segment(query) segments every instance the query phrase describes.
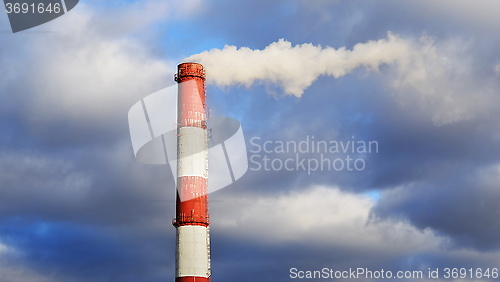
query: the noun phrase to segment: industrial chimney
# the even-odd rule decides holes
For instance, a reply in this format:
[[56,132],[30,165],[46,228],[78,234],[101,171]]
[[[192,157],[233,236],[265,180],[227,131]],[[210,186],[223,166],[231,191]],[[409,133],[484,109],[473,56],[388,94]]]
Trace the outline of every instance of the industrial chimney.
[[177,168],[176,217],[172,222],[176,230],[176,282],[209,281],[211,274],[208,201],[207,189],[208,177],[208,148],[207,113],[205,87],[205,73],[202,65],[197,63],[183,63],[178,65],[178,71],[175,76],[178,86]]

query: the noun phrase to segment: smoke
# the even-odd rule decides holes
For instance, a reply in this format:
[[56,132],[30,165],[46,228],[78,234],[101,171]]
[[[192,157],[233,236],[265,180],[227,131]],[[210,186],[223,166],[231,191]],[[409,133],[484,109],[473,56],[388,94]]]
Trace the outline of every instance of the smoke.
[[239,49],[235,46],[226,46],[222,49],[213,49],[188,57],[183,61],[196,61],[204,65],[207,70],[207,82],[223,87],[239,84],[249,86],[258,81],[265,81],[280,85],[286,94],[294,95],[300,97],[306,89],[321,75],[326,75],[338,78],[350,73],[357,68],[363,66],[370,71],[377,72],[382,64],[392,64],[397,61],[404,63],[411,53],[412,45],[410,41],[402,39],[397,35],[388,32],[387,39],[356,44],[351,51],[343,47],[336,49],[328,46],[324,48],[309,43],[294,46],[289,42],[283,39],[273,43],[262,50],[255,50],[245,47]]
[[[470,55],[472,46],[461,38],[449,38],[437,44],[435,38],[423,34],[418,41],[401,38],[397,35],[388,31],[387,38],[354,45],[351,51],[343,47],[337,49],[310,44],[294,45],[283,39],[273,43],[262,50],[255,50],[245,47],[225,46],[222,50],[214,49],[191,56],[183,60],[199,62],[207,68],[207,82],[222,87],[237,85],[250,86],[257,82],[272,83],[281,86],[285,94],[301,97],[305,90],[320,76],[324,75],[338,78],[353,72],[356,68],[365,67],[368,71],[377,72],[383,64],[393,66],[384,72],[383,79],[392,90],[393,96],[402,107],[414,108],[416,104],[437,126],[464,120],[468,120],[489,112],[498,112],[500,103],[497,93],[500,86],[494,74],[500,74],[500,64],[494,66],[490,75],[478,75],[476,58]],[[486,102],[498,100],[498,103]]]

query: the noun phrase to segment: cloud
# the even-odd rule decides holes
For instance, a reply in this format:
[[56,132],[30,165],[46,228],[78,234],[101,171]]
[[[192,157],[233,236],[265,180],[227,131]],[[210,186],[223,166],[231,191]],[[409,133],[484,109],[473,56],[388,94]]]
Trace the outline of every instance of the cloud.
[[[213,195],[217,202],[211,204],[211,231],[213,237],[223,241],[224,246],[238,253],[239,258],[235,260],[233,255],[219,254],[216,267],[221,271],[222,277],[233,277],[222,272],[228,271],[234,275],[246,268],[251,267],[256,269],[253,277],[270,277],[275,280],[281,277],[275,268],[289,269],[295,267],[305,270],[320,270],[324,267],[340,270],[359,267],[366,267],[370,269],[399,270],[407,271],[422,270],[426,274],[429,268],[444,268],[452,264],[456,267],[493,267],[500,256],[499,251],[492,251],[486,254],[479,250],[462,248],[454,248],[450,237],[437,231],[432,227],[416,227],[409,221],[402,217],[382,218],[374,216],[373,212],[379,203],[364,194],[356,194],[340,191],[338,187],[320,186],[311,186],[298,191],[289,191],[276,195],[258,195],[251,193],[244,195]],[[222,247],[221,242],[214,239],[216,247]],[[255,260],[254,257],[266,257],[264,261]],[[440,215],[429,211],[435,218]],[[385,197],[394,196],[389,194]]]
[[405,218],[422,231],[430,228],[450,238],[453,246],[457,248],[467,247],[489,252],[500,249],[500,241],[497,235],[500,230],[498,219],[500,212],[498,204],[500,198],[499,187],[500,173],[499,164],[476,169],[466,176],[454,175],[451,181],[426,183],[425,181],[403,185],[386,192],[382,197],[378,206],[374,208],[374,214],[382,218]]
[[[160,40],[154,31],[167,25],[169,21],[181,19],[199,12],[203,6],[197,1],[188,1],[181,4],[167,1],[142,1],[112,9],[105,6],[81,4],[71,14],[36,28],[34,32],[40,29],[50,30],[40,36],[25,36],[1,35],[13,37],[9,44],[4,42],[0,54],[0,62],[7,75],[0,78],[0,86],[7,97],[19,105],[18,110],[22,111],[24,118],[33,123],[69,121],[80,127],[90,124],[111,125],[121,121],[130,106],[144,96],[173,83],[176,62],[170,62],[150,47]],[[17,58],[14,63],[11,58]]]
[[[122,281],[159,281],[158,277],[173,277],[174,258],[164,254],[173,254],[175,245],[164,242],[174,238],[174,228],[168,223],[174,210],[174,191],[165,167],[140,166],[134,158],[126,121],[128,109],[141,98],[174,82],[173,77],[175,62],[170,61],[152,47],[162,39],[155,30],[164,27],[170,20],[190,16],[200,8],[195,1],[171,4],[164,1],[138,1],[133,5],[106,7],[109,3],[97,1],[94,6],[83,2],[69,14],[20,36],[1,34],[0,63],[3,75],[0,79],[1,152],[0,165],[0,243],[0,280],[11,281],[111,281],[114,274],[123,276]],[[49,234],[40,234],[38,230],[46,227]],[[137,257],[143,257],[144,264],[137,262]],[[126,275],[124,269],[131,270]]]
[[439,1],[426,0],[422,1],[411,1],[413,6],[414,5],[423,9],[422,13],[430,14],[436,17],[441,17],[445,16],[451,20],[471,23],[494,28],[500,27],[500,20],[498,12],[500,9],[500,2],[493,0],[480,0],[473,3],[465,0],[449,0]]
[[35,41],[37,48],[33,49],[34,54],[40,58],[31,68],[28,74],[32,99],[31,107],[36,115],[45,118],[59,119],[65,117],[105,122],[131,104],[149,90],[159,88],[169,82],[164,81],[172,71],[167,62],[154,58],[148,52],[147,48],[132,38],[110,38],[102,37],[96,29],[89,22],[92,17],[91,11],[83,11],[74,16],[80,18],[65,25],[65,32],[44,37]]
[[331,188],[323,186],[316,186],[301,191],[287,192],[277,196],[251,196],[239,198],[223,199],[230,203],[230,212],[211,209],[213,228],[222,229],[228,234],[235,238],[244,238],[274,244],[305,242],[316,245],[343,246],[355,250],[375,251],[389,255],[395,252],[407,252],[419,250],[430,250],[438,247],[440,239],[435,236],[431,230],[421,231],[404,222],[387,220],[383,221],[371,221],[370,212],[375,205],[375,200],[365,195],[358,195],[341,191],[337,188]]
[[[13,217],[8,219],[3,218],[0,222],[0,234],[2,238],[8,245],[8,252],[0,254],[0,271],[2,271],[2,279],[12,278],[4,281],[109,281],[113,280],[128,281],[157,281],[158,272],[154,273],[149,273],[152,268],[161,269],[165,272],[173,272],[173,262],[171,267],[162,265],[163,251],[170,249],[164,242],[173,239],[173,236],[168,236],[163,232],[156,234],[148,234],[147,239],[134,236],[134,227],[128,231],[117,232],[111,228],[97,228],[91,225],[75,224],[71,222],[38,220],[34,217],[30,218]],[[146,259],[136,259],[142,256]],[[124,232],[130,236],[123,236]],[[174,251],[173,245],[170,251]],[[80,271],[85,268],[85,272]]]
[[[275,15],[274,3],[263,1],[249,4],[210,2],[217,14],[206,13],[206,18],[186,18],[203,7],[195,1],[180,5],[162,1],[136,1],[131,5],[117,5],[94,1],[80,4],[72,13],[38,29],[47,33],[14,37],[0,41],[0,62],[4,75],[0,77],[2,122],[0,171],[1,219],[39,217],[20,226],[1,220],[0,271],[10,281],[95,281],[119,273],[130,280],[159,281],[173,276],[174,229],[169,222],[174,209],[172,181],[165,167],[142,166],[134,160],[126,125],[126,113],[131,105],[144,96],[172,83],[171,74],[176,63],[165,58],[163,41],[179,41],[156,36],[169,28],[185,31],[202,46],[214,46],[213,41],[254,48],[229,47],[205,52],[215,57],[226,53],[238,59],[222,59],[217,81],[212,76],[213,85],[276,83],[288,94],[302,97],[299,102],[291,96],[276,100],[266,97],[262,87],[223,94],[213,86],[210,96],[217,100],[210,108],[222,107],[221,115],[237,114],[249,137],[259,136],[266,140],[302,140],[308,134],[324,140],[349,140],[350,136],[380,142],[382,152],[367,159],[367,169],[361,175],[326,173],[309,178],[300,173],[251,172],[234,186],[211,196],[214,278],[227,276],[228,281],[251,269],[259,281],[278,281],[286,278],[276,268],[355,265],[362,264],[411,269],[454,265],[482,267],[498,260],[497,244],[497,178],[493,167],[475,175],[475,169],[496,160],[496,140],[498,76],[494,74],[498,58],[481,61],[475,40],[463,33],[450,35],[441,22],[430,28],[416,11],[418,20],[407,21],[408,8],[398,9],[394,4],[363,6],[317,2],[318,6],[304,16],[303,8],[283,7],[286,18]],[[384,188],[380,202],[349,192],[373,188]],[[250,72],[238,77],[233,71],[243,69],[238,60],[248,64]],[[45,237],[32,231],[46,225],[53,236]],[[7,250],[22,252],[26,259],[16,262]],[[256,50],[284,36],[292,42],[314,42],[296,45],[282,39],[261,50]],[[38,264],[45,253],[51,253],[51,260]],[[417,40],[423,29],[439,38],[424,36]],[[91,264],[78,264],[78,255]],[[387,29],[402,34],[385,36]],[[373,17],[376,8],[387,12]],[[170,27],[170,19],[183,19]],[[457,214],[464,214],[462,222],[456,222]],[[277,27],[270,33],[263,32],[270,26]],[[369,26],[363,33],[358,29],[364,25]],[[65,276],[52,276],[54,270]],[[220,30],[231,30],[231,37]],[[212,28],[218,20],[221,28]],[[335,58],[339,64],[329,65]],[[204,28],[195,26],[202,21]]]
[[471,54],[475,46],[468,41],[460,38],[452,38],[435,44],[435,39],[425,35],[420,38],[423,47],[415,50],[407,64],[399,64],[393,72],[394,79],[390,79],[390,84],[396,91],[397,101],[403,106],[408,107],[417,104],[430,116],[436,125],[441,125],[474,118],[498,109],[497,103],[490,103],[498,99],[496,93],[500,88],[499,84],[494,80],[491,73],[484,74],[478,67],[478,59]]
[[[1,277],[2,281],[11,281],[15,282],[20,281],[33,282],[37,282],[62,281],[60,280],[54,280],[54,277],[51,278],[50,275],[45,275],[41,274],[34,270],[20,263],[18,259],[21,254],[18,250],[11,246],[6,245],[0,242],[0,269]],[[68,281],[74,281],[73,279]]]
[[113,144],[114,149],[94,148],[81,153],[81,149],[67,150],[62,154],[12,150],[8,152],[2,151],[3,157],[0,162],[0,186],[1,200],[0,217],[5,218],[16,216],[23,217],[30,217],[34,216],[44,219],[102,226],[110,225],[147,224],[155,226],[159,216],[170,218],[173,209],[165,209],[165,205],[151,204],[155,200],[159,199],[173,202],[173,180],[164,166],[148,166],[139,164],[135,161],[129,139],[120,144]]
[[76,281],[72,279],[69,280],[67,279],[57,279],[53,276],[49,275],[43,275],[21,265],[13,265],[13,264],[0,259],[0,272],[2,273],[2,277],[3,281],[22,282],[45,282],[68,281]]

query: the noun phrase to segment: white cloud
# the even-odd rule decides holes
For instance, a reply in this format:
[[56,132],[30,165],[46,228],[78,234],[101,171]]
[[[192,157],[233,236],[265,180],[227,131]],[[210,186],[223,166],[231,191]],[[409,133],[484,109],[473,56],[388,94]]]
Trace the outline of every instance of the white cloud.
[[[229,196],[218,198],[223,204],[219,203],[211,205],[211,226],[224,234],[242,241],[257,242],[265,245],[292,246],[296,244],[314,249],[320,247],[326,250],[344,250],[361,258],[375,258],[379,261],[397,261],[403,263],[407,262],[413,270],[426,270],[430,267],[436,268],[427,259],[413,261],[417,256],[428,256],[448,260],[467,262],[473,261],[481,264],[485,267],[495,264],[500,258],[500,252],[491,252],[486,254],[477,250],[461,248],[451,248],[450,238],[434,234],[432,229],[419,230],[408,222],[401,219],[375,219],[371,214],[371,210],[377,203],[366,195],[343,192],[336,188],[320,186],[315,186],[305,190],[284,193],[278,196],[257,196],[237,197]],[[389,191],[388,196],[395,195]]]
[[220,212],[215,206],[211,210],[213,228],[221,229],[230,234],[235,238],[243,238],[271,243],[300,242],[316,245],[347,247],[354,251],[376,252],[384,256],[389,256],[395,253],[414,251],[432,250],[438,248],[441,241],[431,230],[420,231],[406,222],[370,220],[370,212],[376,201],[365,195],[359,195],[342,192],[338,189],[318,186],[299,192],[292,192],[278,196],[270,197],[254,197],[225,199],[225,202],[230,202],[232,207]]
[[58,28],[58,32],[38,39],[33,52],[38,59],[31,65],[30,82],[34,94],[32,107],[37,117],[46,118],[54,118],[69,117],[98,120],[106,123],[106,118],[115,114],[117,110],[125,108],[151,91],[164,85],[169,73],[173,72],[166,61],[154,58],[148,52],[147,48],[131,37],[122,37],[108,38],[100,34],[98,29],[92,25],[93,11],[80,9],[78,13]]
[[4,253],[8,251],[8,247],[1,243],[0,244],[0,256],[3,252]]
[[[33,32],[46,30],[51,31],[34,36],[17,37],[0,52],[2,68],[8,71],[9,78],[0,79],[0,86],[16,101],[21,101],[25,108],[24,113],[34,121],[72,119],[84,122],[89,120],[95,123],[107,123],[110,119],[123,120],[123,116],[131,105],[146,95],[173,83],[173,75],[176,63],[156,55],[148,44],[160,39],[155,38],[154,31],[160,25],[165,25],[170,19],[178,19],[195,13],[202,9],[201,1],[189,1],[175,4],[171,1],[140,1],[134,4],[123,6],[113,10],[100,5],[94,7],[81,3],[67,15],[37,28]],[[9,58],[18,58],[14,64]]]

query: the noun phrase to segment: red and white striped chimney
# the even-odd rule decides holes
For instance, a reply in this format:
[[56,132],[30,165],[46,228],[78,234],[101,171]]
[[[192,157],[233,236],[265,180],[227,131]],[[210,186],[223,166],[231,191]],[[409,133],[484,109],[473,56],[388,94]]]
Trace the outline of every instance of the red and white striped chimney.
[[175,79],[178,84],[178,111],[177,174],[177,184],[176,217],[172,224],[176,227],[176,282],[209,281],[211,274],[208,201],[207,189],[208,177],[208,148],[207,115],[205,88],[205,73],[202,65],[197,63],[183,63],[178,65],[178,71]]

